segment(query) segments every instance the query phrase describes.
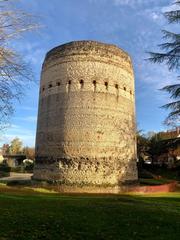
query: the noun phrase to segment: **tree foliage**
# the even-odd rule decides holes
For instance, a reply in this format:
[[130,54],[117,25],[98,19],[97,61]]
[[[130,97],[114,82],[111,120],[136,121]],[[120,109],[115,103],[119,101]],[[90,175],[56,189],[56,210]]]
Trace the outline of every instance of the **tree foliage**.
[[10,116],[13,112],[14,108],[13,106],[13,102],[15,99],[19,100],[23,93],[23,88],[29,81],[33,80],[33,75],[30,66],[24,61],[22,56],[12,47],[12,43],[20,37],[21,37],[24,32],[30,31],[38,27],[35,17],[28,13],[18,10],[14,6],[15,0],[0,0],[0,128],[3,128],[8,121]]
[[157,158],[159,156],[163,153],[164,153],[168,151],[166,142],[162,140],[164,140],[164,139],[160,133],[148,134],[142,134],[141,131],[138,131],[136,137],[137,135],[137,155],[140,163],[145,163],[143,162],[147,159],[151,159],[153,163]]
[[31,147],[24,147],[23,150],[23,154],[27,156],[25,157],[28,159],[34,160],[35,158],[35,148]]
[[3,144],[2,149],[1,147],[2,153],[2,155],[15,154],[21,154],[25,155],[27,159],[29,159],[34,160],[35,158],[35,148],[33,147],[23,146],[23,144],[20,138],[17,137],[13,139],[10,144]]
[[3,144],[2,149],[1,147],[2,152],[2,156],[3,155],[9,154],[9,144]]
[[[179,71],[180,67],[180,33],[176,33],[165,30],[163,30],[163,38],[165,42],[159,45],[159,48],[163,51],[159,52],[150,52],[150,56],[149,60],[154,63],[164,63],[168,66],[169,70],[174,70]],[[171,124],[175,122],[178,123],[180,120],[180,85],[178,82],[177,84],[165,86],[160,90],[168,92],[173,100],[173,101],[163,106],[163,108],[169,109],[170,113],[167,118],[165,122],[167,123],[165,124]],[[164,13],[165,18],[168,20],[169,24],[180,24],[180,1],[177,1],[174,3],[178,9],[170,11]],[[180,77],[177,78],[180,80]]]
[[9,148],[9,153],[12,154],[21,154],[23,149],[23,145],[21,140],[18,138],[14,138],[11,142]]
[[152,158],[152,162],[154,162],[154,159],[155,161],[158,155],[159,157],[162,153],[166,153],[167,151],[166,145],[164,141],[162,141],[163,139],[159,133],[156,134],[149,139],[149,153]]
[[141,131],[139,131],[136,133],[137,143],[137,156],[139,161],[142,162],[146,159],[144,158],[150,154],[148,154],[149,146],[149,140],[144,134],[143,135]]

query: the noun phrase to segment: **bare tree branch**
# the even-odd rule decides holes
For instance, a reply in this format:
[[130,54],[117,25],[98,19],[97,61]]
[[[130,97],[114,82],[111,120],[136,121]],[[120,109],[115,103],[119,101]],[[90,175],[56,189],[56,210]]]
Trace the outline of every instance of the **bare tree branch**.
[[24,61],[20,54],[17,53],[11,46],[12,41],[22,36],[24,32],[35,30],[39,27],[39,25],[36,17],[28,13],[15,9],[13,4],[17,1],[14,0],[0,0],[0,130],[5,125],[6,125],[9,120],[10,115],[13,113],[14,109],[13,104],[14,100],[19,100],[23,94],[23,89],[25,85],[33,80],[33,76],[31,67]]

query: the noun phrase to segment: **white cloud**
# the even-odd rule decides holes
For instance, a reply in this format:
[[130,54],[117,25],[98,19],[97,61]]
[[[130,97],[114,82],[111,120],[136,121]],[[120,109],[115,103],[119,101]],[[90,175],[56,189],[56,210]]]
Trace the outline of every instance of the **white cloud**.
[[27,62],[31,62],[32,64],[37,65],[41,64],[44,58],[44,56],[45,50],[43,49],[35,49],[33,50],[28,52],[25,58],[25,59]]
[[[144,62],[140,67],[139,65],[138,82],[138,89],[137,100],[143,100],[147,95],[147,93],[151,92],[153,96],[153,101],[159,102],[158,103],[158,105],[161,106],[165,104],[169,101],[170,101],[170,95],[162,91],[158,90],[161,89],[165,86],[177,83],[177,76],[175,72],[170,72],[167,67],[166,65],[151,64],[146,61],[144,61]],[[145,70],[148,69],[148,71]]]
[[21,54],[26,62],[29,62],[35,66],[40,66],[41,62],[42,63],[45,53],[45,49],[40,46],[39,43],[31,43],[27,41],[26,41],[22,38],[23,39],[18,39],[18,41],[15,41],[12,45],[12,46],[17,52]]
[[37,116],[28,116],[24,117],[17,117],[14,119],[18,120],[32,123],[36,123],[37,121]]
[[13,139],[17,137],[21,140],[22,140],[24,146],[35,146],[35,135],[23,135],[17,134],[19,135],[13,134],[7,134],[1,138],[0,141],[2,144],[3,145],[5,143],[10,143]]
[[[144,61],[144,62],[141,66],[140,72],[141,80],[142,81],[152,85],[153,86],[157,88],[155,89],[159,89],[165,86],[165,85],[169,85],[175,83],[177,80],[177,76],[175,72],[170,72],[165,64],[161,65],[150,63],[148,61]],[[148,71],[145,70],[148,69]]]
[[153,12],[151,13],[152,19],[157,20],[159,18],[159,14],[155,12]]
[[[132,4],[132,1],[134,4],[134,0],[114,0],[114,4],[117,5],[127,5]],[[139,0],[137,0],[137,1],[138,1]]]
[[24,120],[29,122],[33,122],[36,123],[37,121],[37,116],[27,116],[29,117],[25,117]]
[[149,1],[143,0],[113,0],[113,1],[116,6],[121,5],[127,5],[133,7],[138,6],[136,5],[148,4],[146,3],[150,4],[151,2],[155,2],[158,0],[147,0]]
[[4,134],[4,135],[1,136],[0,141],[1,145],[3,145],[5,143],[9,143],[16,137],[20,138],[22,140],[23,144],[23,145],[34,146],[35,144],[35,130],[31,130],[20,126],[21,125],[14,125],[14,124],[10,126]]
[[28,111],[36,111],[38,110],[34,107],[26,106],[20,106],[16,108],[18,109]]
[[[163,12],[161,13],[165,13],[165,12],[177,10],[177,5],[175,4],[173,4],[166,6],[162,7],[161,11]],[[172,2],[174,3],[174,1]]]
[[[90,3],[99,3],[100,1],[105,3],[106,2],[110,2],[117,6],[124,6],[126,5],[134,7],[135,6],[139,4],[143,4],[144,2],[144,0],[89,0]],[[153,0],[152,0],[150,1],[155,1]],[[149,1],[151,0],[147,0]]]

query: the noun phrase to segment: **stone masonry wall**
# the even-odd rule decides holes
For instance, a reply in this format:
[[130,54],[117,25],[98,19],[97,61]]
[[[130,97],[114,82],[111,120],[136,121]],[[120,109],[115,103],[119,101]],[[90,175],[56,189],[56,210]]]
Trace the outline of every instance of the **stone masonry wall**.
[[123,51],[115,46],[91,41],[80,41],[62,45],[52,50],[47,54],[43,65],[42,72],[40,90],[38,120],[36,144],[36,161],[33,179],[46,180],[57,180],[65,184],[106,185],[111,185],[115,186],[119,185],[123,182],[137,180],[136,157],[135,129],[134,90],[134,82],[133,71],[130,57]]

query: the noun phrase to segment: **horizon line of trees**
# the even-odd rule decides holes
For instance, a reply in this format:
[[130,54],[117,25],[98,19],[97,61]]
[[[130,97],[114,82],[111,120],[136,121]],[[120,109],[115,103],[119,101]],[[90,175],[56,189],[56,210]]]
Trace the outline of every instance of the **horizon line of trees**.
[[17,137],[13,139],[10,143],[11,144],[3,144],[2,148],[1,149],[2,155],[6,155],[10,154],[8,155],[24,154],[28,160],[29,159],[34,160],[35,158],[35,148],[33,147],[23,146],[23,142],[20,140],[21,139]]

